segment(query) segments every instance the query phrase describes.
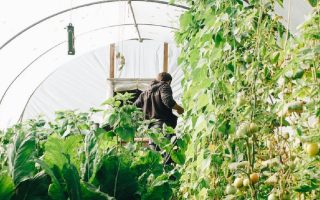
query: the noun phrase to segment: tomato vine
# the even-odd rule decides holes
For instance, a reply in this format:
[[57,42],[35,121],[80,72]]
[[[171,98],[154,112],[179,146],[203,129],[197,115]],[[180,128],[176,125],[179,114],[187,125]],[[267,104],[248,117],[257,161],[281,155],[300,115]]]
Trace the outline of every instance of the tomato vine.
[[[306,151],[298,144],[310,142],[318,144],[319,123],[310,128],[305,124],[312,119],[319,122],[319,100],[319,79],[316,75],[319,71],[319,37],[316,36],[319,31],[319,5],[315,7],[312,17],[305,24],[301,30],[301,36],[294,37],[289,31],[288,27],[284,27],[280,21],[280,17],[275,14],[274,7],[276,3],[282,4],[282,1],[250,1],[246,3],[236,0],[229,1],[221,0],[209,1],[197,0],[188,1],[191,7],[189,11],[185,12],[180,19],[180,29],[176,34],[176,40],[182,50],[179,63],[184,72],[184,104],[186,110],[184,131],[190,134],[191,139],[187,153],[186,164],[180,169],[182,173],[180,192],[183,198],[218,199],[224,197],[242,199],[248,198],[255,199],[265,199],[269,196],[281,199],[306,197],[310,198],[319,197],[319,187],[314,187],[319,177],[319,172],[309,175],[315,170],[310,170],[308,178],[303,180],[298,178],[305,169],[301,165],[293,167],[293,163],[302,162],[313,168],[319,167],[319,154],[315,157],[305,157]],[[252,173],[259,173],[259,182],[243,187],[234,182],[250,177]],[[234,185],[238,185],[237,192],[233,190]],[[305,58],[302,52],[308,53]]]

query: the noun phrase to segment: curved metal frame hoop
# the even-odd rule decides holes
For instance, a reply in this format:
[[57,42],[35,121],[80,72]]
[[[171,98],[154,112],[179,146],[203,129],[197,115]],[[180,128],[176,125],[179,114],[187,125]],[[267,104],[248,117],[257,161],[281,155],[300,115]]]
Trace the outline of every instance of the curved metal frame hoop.
[[[0,50],[4,48],[6,46],[16,38],[28,30],[41,23],[49,19],[64,13],[81,8],[99,4],[110,3],[115,2],[119,2],[128,1],[126,0],[105,0],[103,1],[98,1],[86,4],[81,5],[71,8],[58,12],[42,19],[32,24],[16,34],[7,41],[2,45],[0,46]],[[155,0],[131,0],[131,2],[142,2],[155,3],[164,4],[180,8],[185,9],[189,9],[189,7],[177,4],[172,4],[168,2]]]
[[[11,82],[6,89],[1,97],[0,102],[0,106],[7,93],[16,80],[34,63],[39,59],[48,53],[55,48],[66,42],[66,40],[55,45],[44,52],[37,57],[24,68]],[[114,25],[103,27],[102,27],[85,32],[78,35],[77,37],[88,34],[89,33],[101,30],[115,27],[126,26],[135,26],[135,24],[117,24],[119,25]],[[137,25],[144,26],[154,26],[166,28],[173,29],[177,29],[174,27],[167,26],[155,24],[139,24]],[[145,40],[151,38],[144,38]]]

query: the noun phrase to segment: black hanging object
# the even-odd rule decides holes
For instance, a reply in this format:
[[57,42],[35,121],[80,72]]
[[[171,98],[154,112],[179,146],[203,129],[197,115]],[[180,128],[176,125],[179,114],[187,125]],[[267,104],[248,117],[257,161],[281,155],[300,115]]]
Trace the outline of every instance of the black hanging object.
[[74,27],[71,23],[67,26],[68,36],[68,55],[75,55],[75,50],[74,41],[75,43],[74,37],[75,39],[74,34]]

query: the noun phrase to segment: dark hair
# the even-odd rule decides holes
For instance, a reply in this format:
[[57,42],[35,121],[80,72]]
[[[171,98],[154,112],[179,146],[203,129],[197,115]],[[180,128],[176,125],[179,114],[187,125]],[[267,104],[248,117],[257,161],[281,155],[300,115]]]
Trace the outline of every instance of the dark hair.
[[169,81],[172,81],[172,77],[169,73],[165,72],[160,72],[162,73],[159,73],[157,77],[157,81],[167,81],[165,82]]

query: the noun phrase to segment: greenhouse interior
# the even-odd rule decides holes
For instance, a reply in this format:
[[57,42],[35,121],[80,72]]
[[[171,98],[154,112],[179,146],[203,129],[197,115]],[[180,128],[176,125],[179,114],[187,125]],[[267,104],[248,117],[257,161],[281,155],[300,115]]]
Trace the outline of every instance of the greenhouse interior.
[[183,200],[320,200],[320,0],[314,0],[67,0],[40,0],[18,1],[0,1],[0,200]]

